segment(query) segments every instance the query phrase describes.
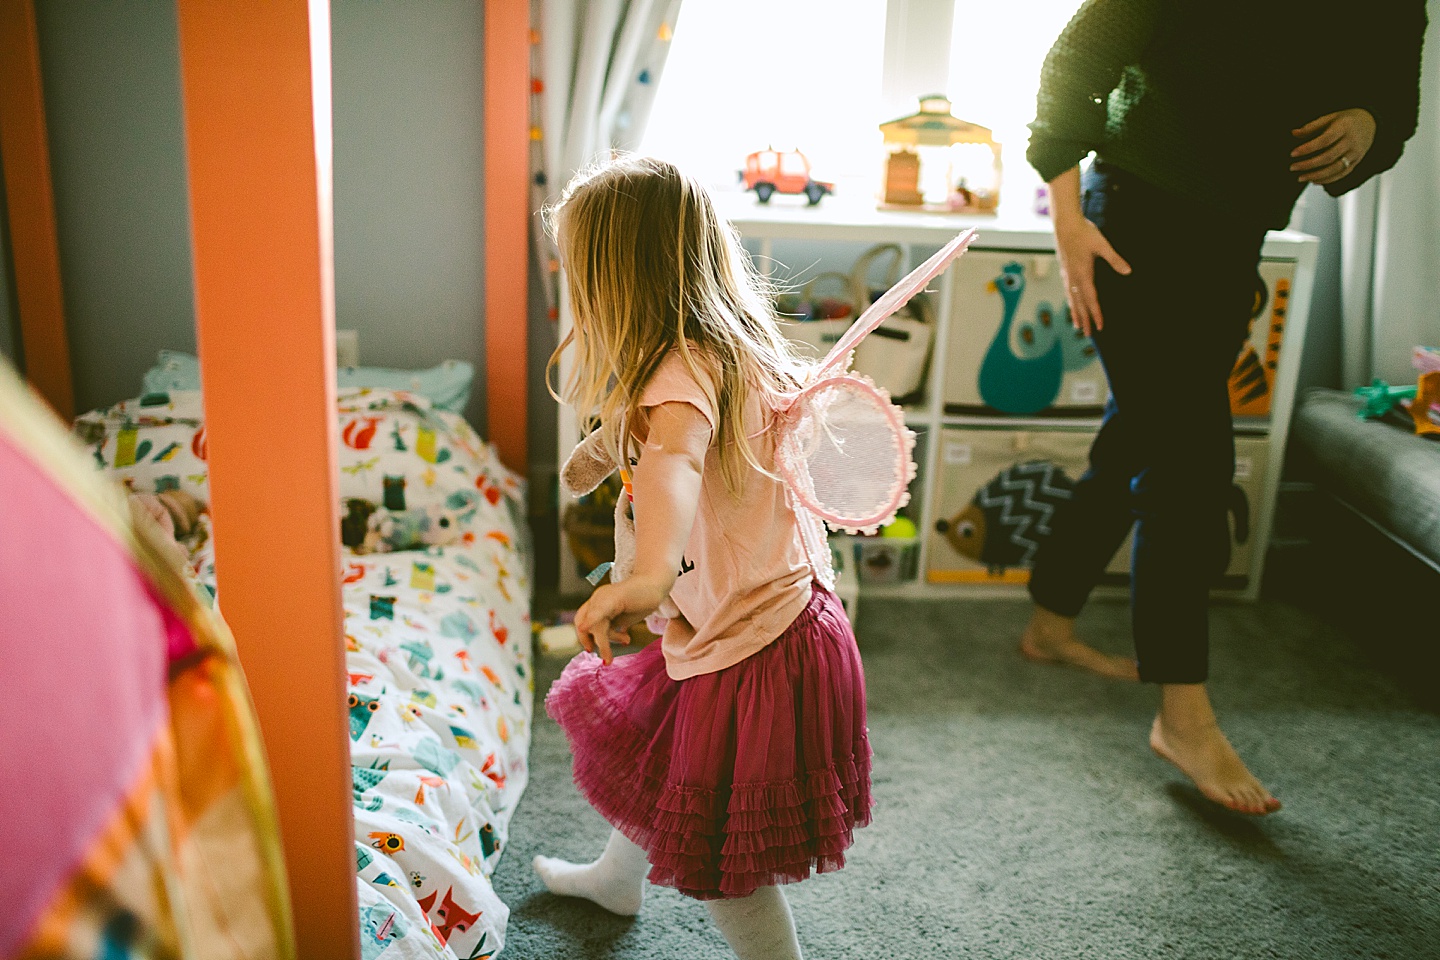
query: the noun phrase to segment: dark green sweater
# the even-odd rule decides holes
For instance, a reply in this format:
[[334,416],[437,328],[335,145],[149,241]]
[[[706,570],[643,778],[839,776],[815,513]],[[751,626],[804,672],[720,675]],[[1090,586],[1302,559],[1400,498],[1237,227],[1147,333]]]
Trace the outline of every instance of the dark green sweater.
[[1290,132],[1319,116],[1346,108],[1363,107],[1376,118],[1376,135],[1371,149],[1347,177],[1325,188],[1335,196],[1394,166],[1417,123],[1421,47],[1426,27],[1425,0],[1360,0],[1342,5],[1322,0],[1086,0],[1068,24],[1045,59],[1027,158],[1047,183],[1095,150],[1099,157],[1173,193],[1266,226],[1283,227],[1303,186],[1288,169],[1291,150],[1302,142]]

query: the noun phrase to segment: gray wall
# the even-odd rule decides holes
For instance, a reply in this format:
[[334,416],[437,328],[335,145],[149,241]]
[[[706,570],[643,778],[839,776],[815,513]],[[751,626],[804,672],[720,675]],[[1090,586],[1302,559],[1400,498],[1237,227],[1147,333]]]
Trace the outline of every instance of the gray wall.
[[469,410],[470,420],[483,428],[486,422],[483,389],[484,354],[482,5],[471,0],[429,0],[420,4],[383,3],[372,0],[337,0],[332,8],[335,159],[336,309],[338,326],[358,330],[362,363],[405,368],[427,366],[447,358],[466,359],[477,366],[477,387]]
[[1321,188],[1312,185],[1304,192],[1292,218],[1291,226],[1319,238],[1317,274],[1301,361],[1298,390],[1314,386],[1339,387],[1341,382],[1341,331],[1339,201],[1331,197]]
[[138,393],[142,374],[162,347],[194,350],[193,302],[176,19],[174,4],[81,0],[50,0],[37,8],[65,304],[78,411],[104,405]]
[[[483,6],[468,0],[429,0],[421,5],[335,0],[332,17],[334,84],[336,284],[338,326],[359,330],[361,361],[369,365],[421,368],[451,357],[472,361],[483,385]],[[173,4],[86,0],[54,0],[37,5],[67,317],[79,410],[100,406],[137,394],[141,377],[161,348],[194,350],[194,314],[176,14]],[[483,429],[485,412],[482,385],[467,414]],[[0,348],[8,347],[8,324],[0,324]]]

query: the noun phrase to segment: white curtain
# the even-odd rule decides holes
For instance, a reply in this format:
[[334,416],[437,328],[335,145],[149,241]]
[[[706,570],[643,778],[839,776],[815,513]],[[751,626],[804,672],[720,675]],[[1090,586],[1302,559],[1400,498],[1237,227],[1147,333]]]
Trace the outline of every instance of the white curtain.
[[1395,167],[1340,199],[1342,329],[1341,365],[1344,388],[1367,384],[1376,376],[1394,384],[1414,383],[1417,375],[1410,362],[1412,348],[1417,344],[1440,345],[1440,0],[1427,3],[1429,22],[1424,48],[1418,128]]
[[[668,52],[681,0],[538,0],[541,80],[538,167],[535,183],[534,210],[555,199],[572,176],[592,161],[616,150],[633,150],[639,147]],[[542,281],[561,339],[569,329],[570,319],[557,253],[536,215],[536,246],[541,259]],[[573,411],[562,409],[558,427],[559,457],[562,462],[579,439]],[[568,552],[561,546],[561,592],[576,592],[583,583],[575,576]],[[561,384],[568,374],[568,363],[560,369]]]
[[[539,0],[541,94],[534,204],[536,211],[557,197],[571,177],[588,163],[613,151],[636,149],[642,137],[668,52],[681,0]],[[558,307],[562,335],[568,324],[559,288],[556,253],[536,216],[536,244],[545,262],[545,289],[552,308]]]
[[541,40],[545,89],[542,98],[544,162],[549,189],[557,192],[579,168],[609,149],[633,149],[639,143],[668,50],[680,0],[541,0]]

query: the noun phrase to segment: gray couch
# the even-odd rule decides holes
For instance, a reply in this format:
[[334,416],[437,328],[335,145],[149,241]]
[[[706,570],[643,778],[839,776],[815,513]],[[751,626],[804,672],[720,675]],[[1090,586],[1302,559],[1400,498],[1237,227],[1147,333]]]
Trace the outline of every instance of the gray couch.
[[1434,570],[1440,573],[1440,441],[1416,436],[1413,431],[1390,421],[1362,421],[1357,418],[1360,400],[1345,392],[1313,388],[1299,400],[1292,434],[1303,455],[1308,456],[1316,482],[1324,490]]

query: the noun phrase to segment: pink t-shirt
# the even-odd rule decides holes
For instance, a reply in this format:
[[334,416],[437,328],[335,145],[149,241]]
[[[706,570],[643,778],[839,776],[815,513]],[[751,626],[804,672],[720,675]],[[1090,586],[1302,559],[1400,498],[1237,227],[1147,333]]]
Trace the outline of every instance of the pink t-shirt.
[[[682,616],[670,620],[661,642],[669,677],[676,680],[722,670],[761,650],[780,636],[810,601],[812,574],[799,534],[796,516],[787,502],[783,483],[750,468],[740,497],[731,496],[721,471],[713,387],[696,382],[678,352],[670,353],[642,392],[641,406],[652,407],[669,402],[687,403],[698,410],[711,427],[711,439],[704,463],[698,511],[670,598]],[[767,414],[758,398],[751,397],[745,425],[759,462],[773,472],[773,445]],[[639,500],[632,506],[638,516],[645,508]]]

